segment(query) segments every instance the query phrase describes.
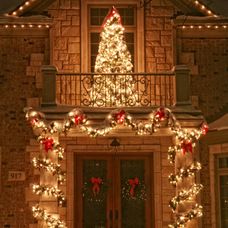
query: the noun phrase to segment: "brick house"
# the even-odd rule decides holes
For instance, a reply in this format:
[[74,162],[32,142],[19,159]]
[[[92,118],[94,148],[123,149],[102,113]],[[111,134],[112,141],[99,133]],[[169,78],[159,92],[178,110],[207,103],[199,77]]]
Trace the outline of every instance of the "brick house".
[[[68,228],[91,227],[101,228],[106,227],[159,228],[174,224],[177,218],[169,206],[169,201],[184,189],[189,189],[196,183],[202,183],[204,187],[199,194],[175,210],[177,213],[188,213],[197,202],[203,206],[203,217],[191,219],[186,227],[228,227],[228,141],[227,118],[228,82],[227,78],[228,60],[228,18],[218,15],[206,5],[196,0],[181,1],[171,0],[167,1],[157,0],[148,1],[130,0],[113,1],[73,0],[28,0],[0,17],[0,59],[1,107],[0,170],[1,175],[0,190],[0,227],[48,227],[44,217],[39,214],[36,219],[32,216],[31,207],[37,204],[57,221],[64,221]],[[125,36],[134,66],[133,74],[140,99],[139,105],[124,105],[120,107],[109,106],[105,103],[99,107],[89,105],[88,95],[99,43],[102,22],[113,4],[119,10],[125,30]],[[81,126],[70,126],[66,134],[54,132],[52,137],[66,150],[60,162],[56,155],[45,151],[45,140],[37,142],[36,137],[41,133],[36,128],[33,132],[25,119],[24,107],[31,107],[44,115],[48,123],[59,123],[65,126],[73,109],[76,114],[83,112],[87,117],[87,122]],[[161,107],[166,107],[164,117],[176,116],[173,121],[189,131],[200,128],[205,118],[211,128],[207,135],[195,143],[194,153],[177,154],[174,164],[170,164],[167,158],[167,150],[178,141],[167,123],[162,123],[156,132],[147,127],[151,115],[155,118]],[[201,171],[174,187],[168,182],[168,176],[174,172],[178,173],[181,167],[187,168],[194,161],[200,161],[202,165]],[[42,168],[34,168],[32,163],[33,157],[49,159],[54,164],[59,164],[66,178],[66,182],[59,184],[56,178],[56,170],[49,172]],[[33,194],[32,183],[48,186],[58,187],[67,199],[60,205],[59,197],[42,194]],[[142,188],[146,188],[146,200],[130,200],[123,197],[124,189],[134,190],[140,187],[133,183],[136,177],[142,182]],[[124,110],[125,125],[117,123],[120,112]],[[92,189],[104,195],[102,199],[94,200]],[[106,117],[111,115],[116,126],[110,130],[110,121]],[[40,121],[42,114],[35,113],[40,119],[34,121]],[[93,132],[99,137],[90,137]],[[92,177],[99,182],[91,182]],[[106,130],[111,132],[103,135]]]

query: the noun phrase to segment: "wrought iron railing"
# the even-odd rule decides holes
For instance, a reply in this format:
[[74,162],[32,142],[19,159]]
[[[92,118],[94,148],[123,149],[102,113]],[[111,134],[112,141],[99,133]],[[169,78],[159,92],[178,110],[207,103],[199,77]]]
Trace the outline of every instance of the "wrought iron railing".
[[175,92],[174,93],[175,73],[171,72],[166,73],[142,73],[120,74],[105,74],[83,73],[56,73],[56,97],[58,103],[63,104],[77,106],[107,107],[114,107],[121,106],[130,107],[137,106],[141,107],[154,106],[169,106],[174,104]]

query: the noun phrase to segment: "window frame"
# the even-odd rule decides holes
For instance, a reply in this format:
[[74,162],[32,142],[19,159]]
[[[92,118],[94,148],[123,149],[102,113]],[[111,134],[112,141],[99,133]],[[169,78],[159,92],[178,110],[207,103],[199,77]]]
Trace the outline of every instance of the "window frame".
[[[83,73],[90,72],[91,55],[90,51],[90,33],[93,29],[89,30],[90,18],[90,7],[102,7],[113,6],[112,2],[105,0],[99,0],[101,1],[93,0],[82,0],[81,3],[81,41],[82,39],[81,46],[81,68]],[[135,32],[136,30],[134,37],[135,41],[134,54],[134,72],[144,72],[145,68],[144,49],[144,12],[143,8],[140,8],[140,0],[131,0],[129,1],[125,0],[121,0],[115,5],[118,9],[118,6],[124,7],[129,6],[135,6],[136,8],[135,13],[136,11]],[[94,33],[98,31],[96,27],[98,26],[94,26]],[[125,26],[126,31],[130,31],[129,30],[128,26]]]
[[218,227],[221,227],[222,223],[221,210],[221,204],[220,183],[220,176],[224,176],[228,175],[228,167],[224,168],[219,168],[219,159],[222,158],[227,157],[228,159],[228,151],[227,153],[221,154],[216,155],[215,161],[216,161],[215,167],[216,169],[216,198],[218,203],[217,204],[217,213],[216,218],[217,216],[217,221]]

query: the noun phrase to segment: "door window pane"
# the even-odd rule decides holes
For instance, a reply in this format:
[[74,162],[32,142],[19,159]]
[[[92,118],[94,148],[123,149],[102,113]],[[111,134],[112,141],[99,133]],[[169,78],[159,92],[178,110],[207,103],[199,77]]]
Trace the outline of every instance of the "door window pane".
[[220,207],[221,215],[221,227],[223,228],[227,228],[228,226],[228,175],[223,175],[221,176],[220,177],[220,201],[221,209]]
[[[93,191],[91,182],[91,178],[100,178],[103,180],[102,181],[106,182],[107,178],[107,161],[105,160],[84,160],[83,163],[83,179],[84,189],[86,185],[86,190],[84,191],[83,204],[83,228],[102,228],[106,227],[106,218],[107,202],[107,198],[106,196],[100,200],[97,201],[93,195]],[[101,188],[100,191],[102,191]],[[100,188],[102,187],[101,185]]]
[[228,168],[228,157],[222,157],[220,158],[219,159],[219,168]]
[[[145,201],[143,200],[131,199],[124,197],[122,193],[121,196],[121,214],[122,222],[121,220],[122,227],[127,228],[131,228],[135,227],[140,228],[145,228]],[[121,189],[126,188],[130,179],[138,178],[140,182],[144,183],[145,182],[144,177],[145,170],[144,169],[145,164],[144,160],[121,160],[120,169],[121,185]],[[137,185],[134,190],[136,191]]]

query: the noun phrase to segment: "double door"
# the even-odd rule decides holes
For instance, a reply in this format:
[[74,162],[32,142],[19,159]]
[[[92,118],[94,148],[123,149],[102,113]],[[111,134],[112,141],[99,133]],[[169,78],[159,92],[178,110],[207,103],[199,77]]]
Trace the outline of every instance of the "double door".
[[152,207],[153,203],[152,178],[152,157],[147,155],[143,156],[133,156],[123,155],[119,156],[115,155],[97,155],[93,156],[77,156],[76,161],[75,196],[75,228],[150,228],[154,227],[153,222],[153,212]]

